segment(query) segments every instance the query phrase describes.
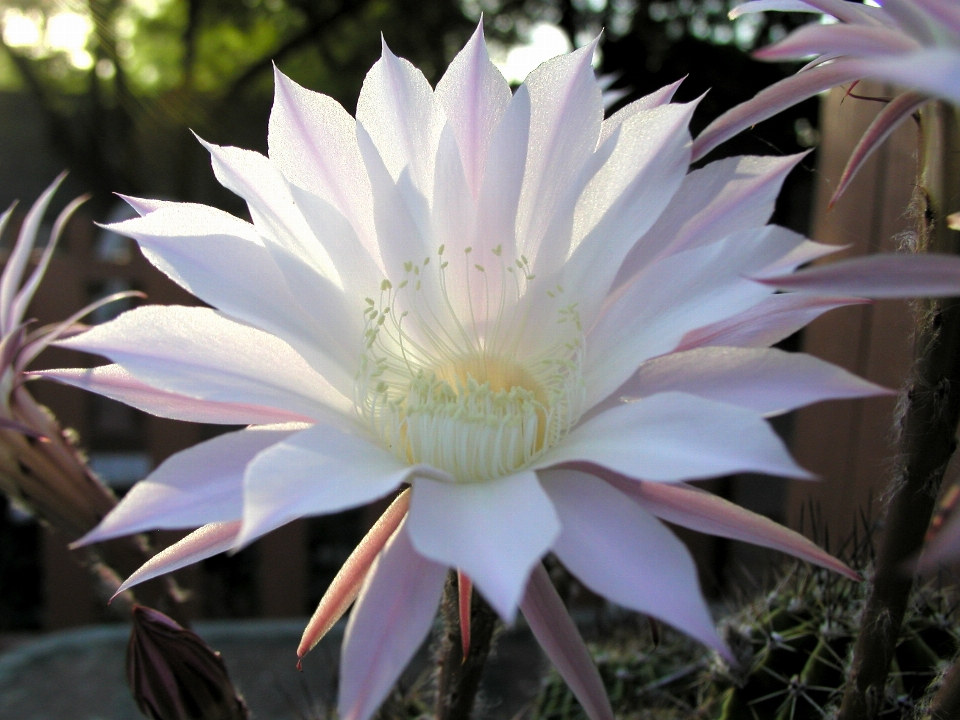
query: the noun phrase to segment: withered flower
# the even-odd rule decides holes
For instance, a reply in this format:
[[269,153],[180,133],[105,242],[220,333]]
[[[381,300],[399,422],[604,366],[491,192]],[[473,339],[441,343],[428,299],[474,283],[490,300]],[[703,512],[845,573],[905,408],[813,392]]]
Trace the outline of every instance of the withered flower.
[[152,720],[246,720],[249,716],[246,705],[236,692],[220,654],[209,647],[196,633],[182,627],[166,615],[148,607],[137,605],[132,612],[133,624],[127,655],[127,677],[134,699],[142,713]]

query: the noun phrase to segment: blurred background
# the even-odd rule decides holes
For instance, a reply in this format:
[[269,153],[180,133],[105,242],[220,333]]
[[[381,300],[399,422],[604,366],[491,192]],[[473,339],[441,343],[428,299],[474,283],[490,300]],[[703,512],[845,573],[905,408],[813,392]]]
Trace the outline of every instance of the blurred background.
[[[494,59],[514,86],[541,61],[603,35],[596,59],[597,74],[611,77],[622,104],[683,77],[679,101],[705,96],[693,120],[694,135],[720,113],[798,68],[754,62],[749,51],[776,40],[811,16],[778,13],[727,20],[730,0],[1,0],[0,13],[0,208],[20,199],[13,230],[32,201],[64,167],[71,171],[49,217],[79,193],[93,194],[71,223],[29,315],[45,322],[63,318],[93,299],[122,290],[141,289],[152,303],[195,303],[143,260],[134,244],[93,224],[128,217],[129,211],[114,193],[206,203],[245,217],[245,206],[215,182],[207,156],[191,132],[216,143],[266,151],[266,126],[272,99],[272,63],[305,87],[334,96],[352,114],[364,75],[379,56],[381,32],[395,53],[412,61],[433,84],[482,18]],[[773,220],[824,241],[855,244],[861,252],[878,250],[905,225],[901,214],[912,182],[912,128],[906,127],[828,218],[824,202],[851,146],[880,104],[849,99],[840,92],[823,101],[830,110],[821,121],[821,98],[809,100],[726,143],[707,160],[734,154],[789,154],[817,148],[790,176]],[[737,477],[710,482],[707,487],[754,509],[834,543],[871,512],[869,503],[890,455],[885,445],[892,400],[834,403],[776,421],[803,463],[829,480],[811,500],[810,489],[773,478]],[[190,612],[196,618],[284,617],[308,615],[346,556],[378,514],[375,508],[292,523],[233,557],[218,556],[177,575],[191,593]],[[0,498],[0,634],[59,629],[108,619],[105,608],[64,541]],[[31,391],[80,437],[94,470],[120,495],[171,453],[231,428],[191,425],[154,418],[104,398],[46,383],[34,383]],[[798,350],[803,343],[860,372],[897,386],[910,351],[872,329],[882,326],[905,336],[906,308],[888,310],[847,308],[784,347]],[[734,544],[685,534],[699,561],[706,592],[716,599],[747,573],[758,577],[768,557]],[[53,349],[40,357],[38,367],[94,365],[103,361]],[[902,184],[879,195],[876,183],[895,174],[884,163],[898,163]],[[89,320],[101,323],[132,305],[110,305]],[[156,533],[160,547],[178,539],[176,533]],[[0,251],[8,253],[15,233],[8,233]]]

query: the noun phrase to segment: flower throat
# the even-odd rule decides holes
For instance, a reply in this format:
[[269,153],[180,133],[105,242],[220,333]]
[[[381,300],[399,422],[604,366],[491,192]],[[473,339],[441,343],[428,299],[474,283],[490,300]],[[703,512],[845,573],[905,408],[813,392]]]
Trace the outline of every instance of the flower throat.
[[[429,464],[452,475],[459,482],[480,482],[508,475],[526,467],[565,436],[581,414],[583,391],[581,369],[582,333],[573,307],[558,309],[557,323],[565,324],[562,340],[531,356],[519,360],[517,351],[525,326],[523,306],[534,279],[525,257],[506,265],[497,247],[492,252],[500,261],[498,283],[489,283],[486,267],[469,262],[471,249],[464,250],[463,287],[447,288],[449,265],[441,245],[432,265],[429,257],[421,264],[405,263],[406,278],[396,286],[384,279],[379,302],[367,298],[366,327],[356,384],[356,408],[378,438],[404,462]],[[471,282],[486,293],[470,293]],[[549,292],[554,299],[562,288]]]

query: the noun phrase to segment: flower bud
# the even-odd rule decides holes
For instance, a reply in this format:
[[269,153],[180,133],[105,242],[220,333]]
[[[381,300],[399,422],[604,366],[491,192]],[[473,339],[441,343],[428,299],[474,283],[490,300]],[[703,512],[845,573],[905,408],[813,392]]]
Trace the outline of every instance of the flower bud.
[[152,720],[245,720],[249,717],[247,707],[234,688],[220,654],[212,649],[195,633],[182,627],[164,614],[150,608],[138,605],[134,607],[132,629],[127,656],[127,675],[132,694],[141,712]]

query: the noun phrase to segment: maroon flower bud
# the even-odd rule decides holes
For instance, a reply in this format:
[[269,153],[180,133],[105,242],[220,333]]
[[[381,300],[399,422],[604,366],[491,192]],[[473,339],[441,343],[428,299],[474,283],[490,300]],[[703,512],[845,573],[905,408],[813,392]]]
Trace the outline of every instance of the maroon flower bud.
[[127,656],[127,677],[134,699],[142,713],[152,720],[245,720],[249,717],[247,707],[234,688],[220,654],[212,649],[195,633],[182,627],[164,614],[150,608],[138,605],[134,607],[132,629]]

